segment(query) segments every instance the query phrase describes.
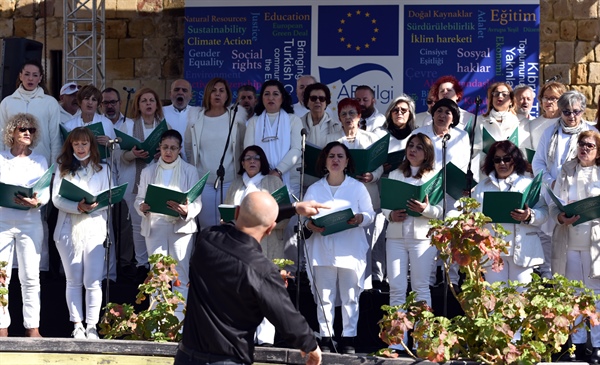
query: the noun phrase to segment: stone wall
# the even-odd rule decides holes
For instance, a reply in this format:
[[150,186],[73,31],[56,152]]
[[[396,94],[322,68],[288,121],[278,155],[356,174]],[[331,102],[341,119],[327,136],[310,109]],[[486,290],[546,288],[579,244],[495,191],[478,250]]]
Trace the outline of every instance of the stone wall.
[[[179,77],[183,72],[184,0],[105,0],[106,16],[106,86],[112,86],[120,90],[125,86],[138,88],[142,86],[152,87],[166,100],[171,81]],[[540,42],[540,81],[558,74],[562,75],[562,81],[585,94],[589,101],[585,119],[592,120],[596,112],[600,95],[600,0],[540,0],[541,11]],[[63,46],[63,0],[0,0],[0,37],[14,36],[31,38],[46,44],[45,55],[49,56],[49,50],[61,50]]]

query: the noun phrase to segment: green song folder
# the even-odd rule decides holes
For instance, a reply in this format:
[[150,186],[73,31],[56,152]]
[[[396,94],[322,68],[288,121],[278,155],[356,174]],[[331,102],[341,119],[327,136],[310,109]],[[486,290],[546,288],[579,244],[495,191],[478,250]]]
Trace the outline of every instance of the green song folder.
[[139,141],[138,139],[127,134],[119,130],[115,130],[116,136],[122,139],[120,143],[120,149],[129,151],[132,150],[134,146],[149,153],[149,157],[145,159],[146,164],[152,162],[157,151],[160,143],[160,138],[164,132],[169,129],[166,121],[164,119],[143,142]]
[[571,217],[575,215],[580,215],[580,218],[572,224],[575,226],[600,217],[600,196],[596,196],[587,198],[565,205],[563,203],[552,191],[547,185],[546,187],[549,195],[561,212],[564,212],[567,217]]
[[514,209],[523,209],[526,203],[532,209],[539,199],[542,182],[542,172],[540,172],[523,192],[500,191],[488,192],[484,192],[482,213],[491,218],[493,223],[511,223],[518,224],[520,222],[513,219],[510,214]]
[[[105,135],[105,132],[102,123],[93,123],[95,124],[90,124],[85,127],[92,131],[92,132],[96,137]],[[98,145],[99,154],[101,159],[105,159],[108,156],[110,156],[110,149],[108,149],[102,145]],[[70,133],[63,125],[60,125],[60,132],[64,142],[67,138]]]
[[34,183],[27,186],[14,185],[0,182],[0,191],[2,192],[0,195],[0,206],[5,207],[22,210],[28,210],[29,208],[16,204],[14,200],[17,195],[29,198],[33,197],[34,193],[38,193],[50,186],[54,169],[54,163],[50,168],[46,170],[42,176]]
[[[489,149],[493,143],[497,142],[497,141],[483,126],[483,134],[482,132],[483,138],[483,152],[487,154],[489,150]],[[515,129],[511,135],[506,138],[506,139],[510,141],[517,146],[519,145],[518,140],[518,128],[515,128]],[[505,139],[501,139],[499,140],[503,140]]]
[[407,208],[407,203],[411,198],[421,202],[425,201],[425,196],[428,195],[430,205],[437,205],[443,197],[443,177],[440,169],[433,177],[421,185],[413,185],[409,183],[397,180],[386,178],[381,178],[381,189],[380,193],[381,201],[381,207],[384,209],[394,210],[405,209],[409,215],[417,217],[422,215]]
[[323,236],[325,236],[353,228],[359,225],[352,225],[347,223],[348,220],[354,217],[354,214],[350,208],[344,210],[324,215],[318,218],[313,219],[313,223],[317,226],[321,227],[325,227],[325,231],[320,234]]
[[128,183],[123,184],[103,191],[95,195],[81,188],[70,181],[63,178],[59,191],[60,196],[71,201],[80,202],[83,198],[87,204],[91,204],[97,201],[98,205],[94,209],[86,213],[90,213],[104,207],[108,206],[110,193],[112,190],[112,203],[115,204],[122,200],[126,190]]
[[152,184],[148,185],[144,202],[150,206],[150,212],[163,214],[171,216],[177,217],[178,213],[169,208],[166,201],[174,201],[180,204],[185,204],[186,201],[190,203],[196,200],[201,194],[204,188],[209,175],[208,171],[198,182],[187,191],[183,192]]

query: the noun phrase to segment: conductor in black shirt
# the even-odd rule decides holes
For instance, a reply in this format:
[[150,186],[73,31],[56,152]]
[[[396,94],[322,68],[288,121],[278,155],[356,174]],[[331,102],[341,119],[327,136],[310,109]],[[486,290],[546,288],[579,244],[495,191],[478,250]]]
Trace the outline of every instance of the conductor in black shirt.
[[270,234],[276,223],[278,207],[271,195],[265,192],[254,192],[246,196],[236,211],[235,225],[231,223],[212,227],[201,232],[197,237],[195,250],[190,263],[190,286],[183,337],[175,359],[175,365],[190,364],[249,364],[253,362],[255,330],[265,316],[270,321],[288,343],[306,353],[306,364],[321,364],[321,353],[312,330],[304,318],[294,307],[288,295],[278,268],[262,254],[259,243],[264,236]]

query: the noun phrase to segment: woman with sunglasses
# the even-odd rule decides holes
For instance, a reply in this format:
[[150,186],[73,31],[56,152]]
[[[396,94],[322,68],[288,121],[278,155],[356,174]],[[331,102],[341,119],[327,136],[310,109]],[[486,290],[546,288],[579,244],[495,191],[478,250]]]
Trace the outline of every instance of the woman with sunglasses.
[[487,91],[487,110],[478,122],[474,132],[474,152],[473,157],[476,162],[482,166],[486,156],[485,150],[489,148],[483,145],[491,145],[492,141],[487,141],[484,135],[488,135],[496,141],[504,140],[508,139],[519,127],[519,120],[516,114],[515,106],[516,104],[514,93],[512,87],[508,84],[504,82],[496,82],[489,87]]
[[[544,262],[544,255],[540,239],[538,234],[540,227],[548,218],[548,208],[544,200],[540,198],[534,207],[516,207],[510,214],[512,218],[520,223],[505,223],[501,224],[511,233],[504,239],[511,244],[504,258],[504,266],[500,272],[496,272],[488,268],[485,277],[489,283],[515,281],[524,284],[531,282],[531,276],[534,267]],[[481,170],[487,176],[479,182],[474,191],[473,196],[479,203],[483,204],[484,193],[494,191],[505,191],[524,192],[533,179],[525,175],[529,165],[522,153],[515,144],[507,140],[492,143]]]
[[[8,287],[12,271],[13,256],[17,256],[19,280],[21,287],[23,319],[26,337],[41,337],[39,332],[40,312],[40,285],[39,270],[43,235],[40,207],[48,202],[50,197],[49,189],[45,189],[38,194],[28,197],[20,195],[15,196],[13,200],[19,208],[0,207],[0,260],[10,263],[5,268],[7,275],[4,285]],[[13,185],[26,186],[36,182],[44,174],[48,167],[46,160],[43,156],[31,151],[38,141],[38,124],[36,119],[32,114],[19,113],[9,119],[3,130],[3,142],[10,149],[0,152],[0,182]],[[0,337],[7,337],[11,319],[7,306],[0,310]]]
[[[574,225],[581,216],[577,215],[568,218],[552,201],[550,205],[550,216],[557,224],[552,237],[552,272],[563,275],[570,280],[580,280],[588,288],[594,291],[596,295],[600,294],[600,260],[597,255],[600,250],[600,221],[596,219]],[[576,139],[576,150],[575,158],[566,162],[562,166],[553,189],[554,194],[564,203],[569,203],[590,197],[600,195],[600,155],[597,150],[600,145],[600,134],[596,131],[588,130],[580,132]],[[571,337],[572,342],[576,347],[575,355],[577,361],[588,361],[585,357],[587,338],[587,330],[585,326],[576,331]],[[596,364],[600,362],[600,326],[591,326],[591,343],[593,350],[589,363]],[[598,308],[600,302],[595,302]],[[565,106],[559,101],[559,105]]]
[[[199,179],[198,173],[195,167],[185,162],[180,155],[182,140],[181,134],[172,128],[161,135],[159,144],[160,154],[158,161],[147,166],[141,173],[138,192],[134,205],[137,212],[142,219],[141,228],[141,234],[144,238],[148,255],[159,254],[169,255],[178,261],[175,267],[179,275],[179,285],[174,285],[172,290],[180,292],[187,301],[189,278],[189,264],[192,251],[192,238],[197,229],[195,218],[201,210],[202,205],[199,197],[194,201],[188,201],[183,204],[173,201],[167,201],[167,207],[178,215],[172,216],[150,212],[151,207],[144,202],[149,184],[166,187],[173,190],[187,191],[195,185]],[[183,320],[184,303],[178,306],[175,314],[179,320]]]
[[406,94],[401,94],[392,101],[385,114],[386,120],[384,127],[390,135],[390,139],[388,151],[389,153],[405,149],[407,141],[407,138],[415,128],[415,103],[413,99]]
[[[224,203],[231,205],[239,206],[246,195],[256,191],[264,191],[272,193],[283,186],[282,180],[278,177],[273,175],[269,175],[269,163],[266,155],[262,148],[258,146],[253,145],[245,148],[240,159],[240,168],[237,176],[228,190]],[[277,223],[271,234],[263,238],[260,244],[262,251],[269,260],[284,258],[284,233],[288,220],[284,220]],[[265,318],[257,329],[255,339],[256,343],[260,346],[274,345],[275,331],[275,327]]]
[[[587,100],[585,96],[578,91],[572,90],[564,93],[560,96],[556,103],[560,117],[554,120],[541,134],[532,163],[533,174],[543,173],[543,182],[552,188],[556,179],[559,175],[563,164],[577,156],[577,139],[580,133],[593,128],[581,118],[585,109]],[[543,232],[547,237],[542,236],[542,240],[545,250],[546,261],[542,268],[541,274],[545,277],[551,278],[553,271],[551,266],[552,248],[553,244],[550,244],[550,236],[554,230],[555,220],[551,218],[543,228]],[[550,198],[544,193],[546,202],[550,203]]]
[[[184,138],[185,155],[189,163],[196,166],[200,178],[209,172],[208,183],[201,196],[202,202],[202,209],[198,216],[198,220],[202,229],[219,224],[220,220],[218,205],[223,203],[222,199],[226,196],[228,188],[236,176],[236,171],[243,148],[244,137],[246,129],[246,113],[244,108],[238,107],[236,112],[229,107],[234,98],[227,80],[220,78],[213,78],[206,84],[202,101],[202,108],[192,108],[188,115],[188,124]],[[217,173],[222,162],[223,181],[221,181]],[[217,178],[219,182],[215,185]]]
[[263,149],[269,161],[270,174],[280,178],[292,194],[298,196],[300,188],[300,177],[296,167],[300,167],[302,121],[293,114],[292,98],[279,80],[268,80],[262,86],[258,103],[255,109],[255,116],[249,120],[244,140],[244,146],[258,145]]

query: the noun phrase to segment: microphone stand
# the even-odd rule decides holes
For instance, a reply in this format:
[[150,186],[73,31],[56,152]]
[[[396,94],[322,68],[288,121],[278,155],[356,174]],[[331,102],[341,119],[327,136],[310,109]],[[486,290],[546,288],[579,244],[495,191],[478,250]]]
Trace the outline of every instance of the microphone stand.
[[[303,250],[302,249],[303,243],[302,238],[302,234],[303,228],[300,214],[296,212],[297,218],[296,237],[297,235],[297,255],[296,282],[296,310],[300,311],[299,310],[300,294],[300,283],[301,265],[302,261],[301,259]],[[301,159],[302,163],[299,168],[300,174],[300,201],[302,201],[304,197],[305,157],[306,135],[306,130],[303,128],[301,132]]]
[[[445,134],[442,139],[442,175],[443,205],[443,213],[442,217],[445,219],[447,211],[447,201],[446,197],[447,189],[447,175],[446,177],[447,169],[446,165],[447,155],[447,142],[450,138],[450,134]],[[447,264],[445,262],[444,273],[444,287],[443,310],[443,316],[447,318],[448,298],[448,279],[446,273],[446,268]]]
[[474,145],[474,139],[475,129],[477,125],[477,120],[481,103],[482,103],[480,96],[477,96],[475,102],[476,106],[475,111],[475,116],[473,124],[469,132],[470,146],[470,156],[468,164],[467,172],[466,177],[466,189],[468,192],[468,196],[471,197],[471,192],[473,185],[473,172],[471,168],[472,161],[473,157]]
[[109,302],[110,284],[110,251],[112,244],[110,232],[110,224],[112,217],[111,211],[113,207],[112,198],[113,200],[112,185],[112,180],[113,176],[112,169],[115,163],[114,158],[115,143],[111,143],[105,146],[105,151],[108,152],[109,148],[111,152],[110,159],[110,164],[108,167],[108,204],[106,224],[106,239],[104,244],[105,252],[106,276],[105,299],[105,307],[106,309]]
[[224,195],[223,188],[225,172],[224,167],[224,161],[228,148],[230,141],[232,130],[235,123],[235,119],[238,111],[238,103],[236,103],[234,107],[234,111],[233,116],[230,120],[229,129],[227,138],[217,171],[217,179],[215,180],[214,187],[215,191],[219,189],[219,181],[220,183],[220,204],[223,204],[224,199]]

